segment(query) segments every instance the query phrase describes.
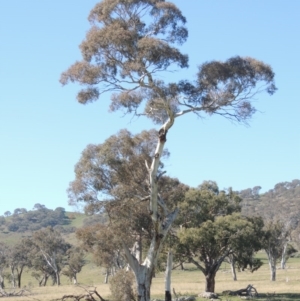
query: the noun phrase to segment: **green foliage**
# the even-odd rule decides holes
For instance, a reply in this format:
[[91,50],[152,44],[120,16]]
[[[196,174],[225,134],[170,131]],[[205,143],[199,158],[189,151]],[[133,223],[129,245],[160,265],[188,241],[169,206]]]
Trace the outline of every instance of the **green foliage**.
[[246,257],[251,258],[255,252],[261,248],[260,240],[263,224],[262,219],[258,218],[249,218],[243,217],[240,213],[240,206],[241,198],[229,188],[228,191],[219,191],[217,184],[214,182],[205,182],[196,189],[191,189],[187,192],[184,200],[180,205],[181,210],[178,222],[180,226],[178,233],[178,242],[176,246],[177,253],[176,258],[178,262],[189,262],[194,264],[198,269],[202,271],[206,278],[206,291],[214,292],[214,279],[216,274],[225,258],[232,256],[238,260]]
[[68,277],[75,285],[77,282],[77,274],[80,273],[83,267],[86,263],[84,250],[82,250],[82,248],[72,246],[71,248],[67,250],[66,255],[67,255],[66,264],[62,271],[62,274]]
[[197,188],[192,188],[188,190],[185,194],[184,201],[180,202],[179,207],[180,213],[175,223],[183,227],[187,228],[198,227],[202,223],[209,220],[214,221],[218,216],[222,216],[231,214],[235,212],[240,212],[241,210],[240,203],[242,199],[235,193],[234,194],[230,188],[228,192],[224,191],[220,191],[216,183],[212,181],[205,181]]
[[44,205],[36,204],[34,208],[35,210],[28,211],[23,208],[19,208],[15,209],[13,214],[6,223],[7,228],[9,231],[16,232],[35,231],[40,229],[44,227],[52,226],[53,227],[57,225],[66,225],[69,221],[64,208],[60,207],[56,208],[55,210],[47,209]]

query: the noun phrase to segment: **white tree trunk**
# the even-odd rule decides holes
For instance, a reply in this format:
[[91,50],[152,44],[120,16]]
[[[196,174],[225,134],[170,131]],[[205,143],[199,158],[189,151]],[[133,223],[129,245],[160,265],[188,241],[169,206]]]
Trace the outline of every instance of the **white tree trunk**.
[[[154,157],[151,165],[148,169],[149,173],[150,195],[150,203],[149,207],[153,225],[153,235],[147,255],[143,263],[140,263],[138,259],[133,255],[124,243],[124,248],[127,260],[135,275],[138,295],[137,301],[150,301],[150,290],[152,279],[154,274],[157,261],[163,242],[166,237],[169,230],[178,213],[178,209],[176,209],[172,212],[169,212],[163,200],[159,197],[158,190],[158,182],[160,175],[158,173],[160,161],[164,148],[167,133],[174,123],[174,114],[168,104],[166,108],[169,118],[159,131],[158,134],[159,135]],[[158,210],[158,204],[161,208],[161,211]]]
[[159,232],[154,234],[146,257],[143,263],[141,265],[138,261],[133,255],[128,248],[124,244],[124,248],[127,260],[135,275],[138,295],[137,301],[150,301],[150,289],[154,271],[156,266],[157,259],[162,246],[162,244],[170,228],[172,223],[177,215],[178,211],[177,209],[170,213],[163,221],[157,220],[157,228]]
[[237,280],[235,265],[235,260],[232,258],[230,261],[232,276],[234,281],[238,281]]
[[107,268],[106,271],[104,280],[104,284],[107,284],[108,283],[109,273],[109,268]]
[[270,253],[267,253],[268,257],[269,264],[271,276],[270,280],[272,281],[276,281],[276,266],[277,258]]
[[286,265],[286,257],[287,247],[287,243],[286,243],[283,248],[283,250],[281,258],[281,269],[285,269]]
[[77,283],[77,275],[76,272],[72,278],[73,278],[72,281],[73,279],[73,284],[76,285]]
[[15,272],[13,271],[15,270],[14,265],[10,265],[11,275],[11,283],[13,288],[17,287],[16,286]]
[[172,300],[171,291],[171,277],[172,267],[173,257],[172,252],[168,252],[167,265],[165,275],[165,301],[170,301]]
[[56,262],[56,255],[55,253],[51,256],[42,250],[41,251],[41,252],[50,268],[52,268],[55,274],[55,281],[58,287],[60,284],[60,277],[58,269]]
[[140,264],[142,261],[142,248],[141,237],[139,234],[135,243],[132,249],[132,253],[138,261]]

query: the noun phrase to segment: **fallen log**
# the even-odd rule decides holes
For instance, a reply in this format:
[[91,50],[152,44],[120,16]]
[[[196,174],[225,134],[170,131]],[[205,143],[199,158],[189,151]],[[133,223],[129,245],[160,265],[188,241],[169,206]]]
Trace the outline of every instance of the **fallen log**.
[[11,291],[7,291],[2,288],[0,288],[0,298],[3,297],[13,297],[24,296],[25,293],[31,294],[28,290],[24,289],[16,291],[16,290]]
[[54,301],[63,301],[68,300],[79,301],[83,299],[85,301],[106,301],[105,299],[101,297],[101,296],[97,291],[95,287],[93,290],[89,289],[89,287],[85,287],[77,285],[79,287],[83,289],[86,293],[75,295],[65,295],[60,298],[53,300]]
[[235,291],[231,290],[227,290],[222,292],[223,295],[232,296],[245,296],[256,297],[258,296],[258,292],[257,291],[254,287],[253,285],[249,284],[246,288],[237,290]]

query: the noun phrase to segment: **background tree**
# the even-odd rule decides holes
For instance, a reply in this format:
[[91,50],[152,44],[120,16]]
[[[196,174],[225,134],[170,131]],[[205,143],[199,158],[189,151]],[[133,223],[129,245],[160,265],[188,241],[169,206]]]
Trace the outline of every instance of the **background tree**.
[[35,210],[27,211],[23,208],[19,208],[15,209],[14,213],[7,224],[8,231],[16,232],[35,231],[47,226],[66,225],[69,221],[64,208],[60,207],[56,208],[55,210],[49,209],[44,205],[39,204],[35,204],[34,209]]
[[180,213],[176,222],[180,224],[180,230],[178,234],[179,242],[176,248],[177,254],[183,260],[194,264],[204,274],[206,281],[205,292],[214,292],[215,288],[215,276],[225,258],[230,257],[233,259],[239,258],[242,253],[258,251],[261,246],[258,242],[258,235],[262,225],[257,223],[254,225],[253,220],[242,217],[239,213],[241,209],[239,205],[241,200],[239,196],[230,189],[226,192],[220,191],[216,183],[211,181],[206,181],[196,189],[192,188],[186,193],[186,197],[180,205]]
[[268,258],[271,275],[271,281],[276,281],[276,265],[278,261],[281,257],[287,242],[287,233],[284,229],[284,225],[281,221],[277,220],[278,221],[268,221],[265,226],[265,235],[263,243],[264,250],[265,250]]
[[182,68],[188,67],[188,57],[180,52],[174,45],[180,45],[186,41],[188,32],[184,25],[186,20],[177,7],[172,3],[159,0],[103,0],[94,7],[89,16],[92,26],[85,39],[80,46],[83,60],[72,65],[61,77],[60,83],[77,82],[85,87],[77,95],[78,101],[83,104],[97,100],[101,94],[112,91],[110,110],[124,109],[125,112],[145,115],[161,126],[158,132],[158,139],[153,158],[148,166],[150,209],[150,215],[154,229],[150,249],[144,261],[141,265],[130,252],[128,246],[124,246],[127,259],[136,276],[139,300],[149,300],[152,276],[161,246],[177,214],[177,210],[169,211],[158,193],[159,166],[166,140],[167,133],[173,125],[176,118],[188,113],[205,114],[218,114],[240,122],[247,122],[255,112],[255,108],[251,104],[251,100],[257,92],[266,91],[271,94],[275,92],[274,74],[270,66],[251,58],[234,57],[224,62],[214,61],[200,65],[195,83],[184,79],[178,83],[166,83],[157,76],[172,66],[176,65]]
[[66,265],[64,269],[62,270],[62,274],[66,276],[75,284],[77,284],[77,274],[81,272],[82,268],[86,263],[85,256],[85,252],[79,247],[72,246],[71,248],[67,250],[66,255],[67,256]]
[[253,232],[248,232],[249,236],[246,237],[247,243],[241,240],[241,246],[233,251],[227,258],[228,261],[231,266],[231,269],[234,282],[237,280],[236,271],[236,266],[239,271],[243,271],[247,269],[252,273],[260,268],[264,264],[259,258],[255,258],[256,252],[262,248],[262,238],[264,234],[263,229],[264,223],[262,217],[248,217],[247,220],[252,223],[253,228]]
[[48,281],[50,277],[55,278],[55,275],[52,268],[48,265],[43,256],[43,255],[38,252],[32,252],[30,259],[30,267],[33,271],[32,270],[31,276],[35,278],[38,282],[39,286],[46,286]]
[[32,240],[33,245],[35,248],[37,253],[41,254],[45,262],[53,272],[55,275],[55,283],[60,286],[60,273],[65,263],[64,258],[68,249],[72,246],[64,240],[60,233],[51,227],[46,228],[42,229],[33,233]]
[[4,216],[0,216],[0,230],[3,230],[5,228],[6,220]]
[[9,253],[9,249],[7,245],[6,245],[1,242],[0,243],[0,287],[2,290],[5,286],[4,281],[5,280],[4,273],[5,268],[8,266],[8,262],[7,261]]
[[15,245],[10,247],[9,249],[9,253],[7,259],[7,263],[10,269],[11,273],[11,278],[12,286],[15,287],[21,288],[21,279],[23,271],[26,266],[28,267],[30,266],[30,262],[29,258],[32,247],[29,239],[24,238],[19,242]]
[[80,229],[75,233],[77,237],[81,242],[81,247],[86,251],[93,255],[93,261],[99,266],[103,267],[106,271],[105,278],[104,282],[107,283],[109,275],[125,267],[126,263],[124,256],[124,252],[122,252],[122,248],[120,236],[109,227],[110,226],[99,224],[95,224],[97,225],[87,226]]
[[[151,239],[153,227],[149,213],[149,204],[147,170],[144,162],[151,159],[151,154],[157,138],[155,131],[143,132],[134,136],[127,131],[123,130],[118,134],[110,137],[103,144],[95,145],[89,145],[83,152],[80,160],[75,167],[76,179],[70,183],[69,192],[70,203],[84,200],[87,204],[85,210],[87,214],[98,213],[102,215],[106,214],[109,222],[105,224],[97,224],[77,230],[77,237],[82,241],[85,248],[94,254],[94,261],[108,269],[121,269],[124,265],[122,239],[129,244],[132,253],[140,262],[143,258],[142,251],[142,245],[149,246]],[[159,184],[160,190],[160,198],[166,200],[168,205],[175,206],[183,199],[187,186],[182,184],[178,180],[161,175]],[[107,194],[107,198],[100,201],[99,197]],[[166,150],[164,156],[169,155]]]

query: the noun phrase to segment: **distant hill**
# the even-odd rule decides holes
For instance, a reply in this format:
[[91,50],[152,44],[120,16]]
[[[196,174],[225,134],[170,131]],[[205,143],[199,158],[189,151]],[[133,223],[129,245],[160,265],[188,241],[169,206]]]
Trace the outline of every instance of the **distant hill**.
[[34,210],[16,209],[13,214],[9,214],[5,216],[0,216],[0,242],[3,242],[9,245],[13,245],[24,237],[31,236],[33,232],[45,227],[50,226],[60,231],[65,239],[70,243],[76,245],[77,241],[75,237],[75,231],[83,226],[106,221],[106,217],[97,215],[93,216],[88,216],[83,213],[73,212],[67,212],[64,208],[60,207],[53,210],[47,208],[43,205],[38,204]]
[[290,182],[282,182],[275,185],[273,189],[270,189],[267,193],[260,194],[259,191],[261,187],[257,186],[253,188],[246,189],[239,192],[240,196],[243,198],[242,205],[242,213],[249,216],[254,215],[259,215],[267,219],[282,219],[280,220],[294,219],[294,222],[300,223],[300,180],[296,179]]
[[[0,216],[0,241],[4,242],[8,244],[13,244],[23,237],[31,235],[33,231],[39,230],[44,227],[51,226],[59,230],[66,238],[70,243],[76,244],[75,233],[76,229],[81,228],[82,226],[106,221],[105,216],[87,216],[83,213],[71,212],[67,212],[64,208],[59,207],[54,210],[46,208],[46,206],[40,204],[36,204],[33,210],[28,211],[23,208],[16,208],[13,213],[6,212],[6,216]],[[243,200],[241,204],[243,214],[248,216],[259,215],[266,219],[275,219],[288,220],[294,223],[294,228],[299,227],[300,234],[300,180],[297,179],[290,182],[282,182],[275,185],[274,188],[265,193],[260,193],[260,186],[245,189],[238,192]]]

